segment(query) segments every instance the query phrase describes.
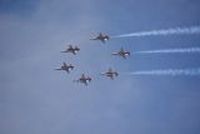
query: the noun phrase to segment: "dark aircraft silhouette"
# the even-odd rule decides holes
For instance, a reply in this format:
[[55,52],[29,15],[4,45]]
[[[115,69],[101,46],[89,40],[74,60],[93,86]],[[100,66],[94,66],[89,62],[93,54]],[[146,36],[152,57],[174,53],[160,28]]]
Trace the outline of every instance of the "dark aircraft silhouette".
[[62,70],[63,70],[67,72],[67,73],[71,73],[69,72],[74,69],[74,66],[70,64],[68,66],[64,61],[63,64],[61,67],[62,68],[54,69],[59,71]]
[[119,75],[118,72],[114,71],[113,71],[110,67],[107,72],[101,73],[101,74],[106,76],[113,80],[115,78],[113,77],[117,77]]
[[88,76],[86,78],[85,74],[82,74],[80,78],[78,80],[74,80],[74,82],[82,83],[85,84],[86,87],[90,81],[91,83],[92,78]]
[[105,34],[99,33],[99,35],[95,38],[89,40],[99,40],[104,43],[110,39],[110,37],[109,36]]
[[130,56],[130,52],[129,51],[125,51],[122,47],[119,52],[115,52],[111,54],[113,55],[117,55],[123,57],[125,59],[128,57],[126,56]]
[[79,50],[80,52],[80,48],[76,47],[78,46],[72,47],[72,45],[69,45],[67,49],[64,51],[60,51],[63,53],[71,53],[75,55],[76,55]]

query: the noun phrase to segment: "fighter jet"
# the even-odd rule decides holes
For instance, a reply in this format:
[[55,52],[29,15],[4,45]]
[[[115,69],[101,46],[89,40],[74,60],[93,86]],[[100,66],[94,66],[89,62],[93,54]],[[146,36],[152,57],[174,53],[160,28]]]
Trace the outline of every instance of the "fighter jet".
[[82,83],[85,84],[86,87],[90,81],[91,83],[92,78],[88,76],[86,78],[85,74],[82,74],[80,78],[78,80],[74,80],[74,82]]
[[110,67],[107,72],[101,73],[101,74],[106,76],[113,80],[115,78],[113,77],[117,77],[119,75],[118,72],[114,71],[113,71]]
[[63,70],[67,72],[67,73],[71,73],[69,72],[74,69],[74,66],[70,64],[68,66],[64,61],[63,64],[60,68],[54,70],[59,70],[57,71]]
[[99,40],[104,43],[110,39],[110,37],[109,36],[105,34],[99,33],[99,35],[95,38],[89,40]]
[[69,45],[67,49],[64,51],[60,51],[63,53],[71,53],[75,55],[76,55],[79,50],[80,52],[80,48],[76,47],[78,46],[73,47],[72,45]]
[[128,57],[126,56],[130,56],[130,52],[129,51],[125,51],[122,47],[119,52],[115,52],[111,54],[113,55],[117,55],[123,57],[125,59]]

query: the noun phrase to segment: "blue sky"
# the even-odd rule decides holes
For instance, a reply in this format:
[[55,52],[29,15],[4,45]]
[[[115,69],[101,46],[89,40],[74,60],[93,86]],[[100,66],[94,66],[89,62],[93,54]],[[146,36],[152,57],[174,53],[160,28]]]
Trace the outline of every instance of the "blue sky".
[[[199,13],[200,11],[200,2],[196,0],[122,0],[115,1],[107,0],[87,0],[83,1],[77,0],[23,0],[19,1],[13,0],[1,0],[0,5],[0,92],[0,134],[51,134],[55,133],[62,134],[92,133],[99,134],[111,133],[120,134],[156,134],[154,133],[171,134],[196,134],[200,133],[200,105],[199,76],[179,76],[175,77],[169,76],[130,76],[120,75],[116,80],[112,81],[100,76],[99,73],[110,67],[116,68],[120,72],[130,72],[134,71],[158,69],[180,68],[196,68],[200,67],[200,63],[199,54],[177,54],[135,55],[133,51],[175,48],[198,47],[200,42],[199,35],[179,35],[113,39],[104,45],[99,42],[93,42],[88,40],[92,33],[99,32],[105,32],[111,35],[116,35],[141,31],[168,28],[180,26],[188,26],[199,25],[200,21]],[[88,87],[73,83],[72,80],[78,78],[83,71],[95,78]],[[68,55],[64,55],[60,53],[69,43],[74,43],[79,45],[81,49],[80,53],[76,56]],[[77,68],[72,73],[68,75],[64,73],[54,71],[63,61],[74,64]],[[129,59],[125,60],[111,56],[112,51],[116,51],[123,46],[133,53]]]

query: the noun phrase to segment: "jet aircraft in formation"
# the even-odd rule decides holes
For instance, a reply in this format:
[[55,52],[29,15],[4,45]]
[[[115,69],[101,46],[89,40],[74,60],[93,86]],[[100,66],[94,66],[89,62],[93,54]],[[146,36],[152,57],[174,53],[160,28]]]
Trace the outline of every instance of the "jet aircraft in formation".
[[64,51],[60,51],[63,53],[71,53],[75,55],[76,55],[79,50],[80,52],[80,48],[76,46],[74,47],[71,45],[69,45],[67,49]]
[[95,38],[89,39],[92,40],[99,40],[104,43],[110,39],[111,38],[107,35],[102,33],[98,33],[100,34]]
[[91,83],[92,78],[88,76],[85,76],[85,74],[82,74],[80,78],[76,80],[74,80],[74,82],[81,83],[85,84],[87,86],[90,81]]
[[103,75],[108,77],[113,80],[113,79],[119,75],[117,71],[113,71],[112,68],[109,68],[108,71],[101,73]]
[[122,47],[120,50],[121,51],[115,52],[113,52],[112,55],[115,55],[123,57],[125,60],[129,55],[130,57],[130,52],[129,51],[125,51]]
[[63,61],[63,65],[59,68],[54,70],[62,71],[61,70],[67,71],[65,72],[70,73],[70,71],[74,69],[74,66],[70,64],[69,65],[64,62]]

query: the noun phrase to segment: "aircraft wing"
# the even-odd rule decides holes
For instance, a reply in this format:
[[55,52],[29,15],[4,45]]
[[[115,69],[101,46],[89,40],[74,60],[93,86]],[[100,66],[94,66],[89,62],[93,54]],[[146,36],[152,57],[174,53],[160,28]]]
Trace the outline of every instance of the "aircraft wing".
[[69,69],[65,69],[66,72],[69,73]]
[[122,56],[125,60],[127,58],[126,55],[123,54]]
[[113,80],[114,80],[114,78],[113,74],[109,76],[111,77],[110,78]]

